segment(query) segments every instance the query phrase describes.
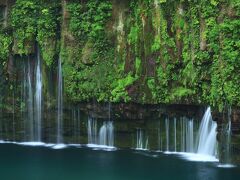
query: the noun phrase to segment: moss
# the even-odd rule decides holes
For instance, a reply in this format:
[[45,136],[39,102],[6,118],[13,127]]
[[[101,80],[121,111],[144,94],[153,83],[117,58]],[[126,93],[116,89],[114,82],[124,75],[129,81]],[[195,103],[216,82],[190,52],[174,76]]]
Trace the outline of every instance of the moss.
[[112,95],[112,101],[114,102],[118,102],[123,100],[124,102],[128,102],[132,99],[129,96],[127,91],[126,90],[127,87],[131,85],[135,82],[137,78],[135,77],[130,73],[125,77],[126,78],[120,79],[118,80],[116,84],[113,84],[114,88],[111,93]]
[[[63,63],[65,94],[68,101],[81,101],[95,99],[99,101],[131,101],[143,103],[173,103],[209,104],[220,109],[226,104],[240,106],[239,84],[240,76],[239,52],[240,6],[238,0],[231,0],[226,2],[213,0],[209,1],[165,0],[149,1],[151,0],[115,1],[110,0],[96,1],[92,0],[84,1],[72,0],[62,4],[59,0],[50,1],[42,0],[16,0],[10,15],[10,23],[8,28],[0,31],[0,58],[2,66],[5,66],[13,48],[13,54],[28,55],[34,53],[34,46],[38,43],[40,47],[45,64],[51,69],[56,65],[55,61],[60,51]],[[63,18],[61,13],[63,7]]]
[[56,0],[49,2],[43,0],[39,1],[33,0],[17,0],[11,12],[11,25],[13,28],[14,45],[13,49],[15,54],[28,55],[34,53],[35,42],[37,41],[39,43],[44,61],[45,61],[48,66],[51,66],[54,60],[54,56],[58,53],[56,52],[57,44],[57,35],[58,31],[57,30],[59,22],[60,12],[59,14],[60,1]]
[[2,62],[0,62],[2,64],[6,62],[10,54],[10,48],[12,43],[12,39],[11,35],[8,34],[8,32],[3,32],[5,31],[1,32],[0,33],[0,48],[1,46],[0,53],[0,60],[4,61]]

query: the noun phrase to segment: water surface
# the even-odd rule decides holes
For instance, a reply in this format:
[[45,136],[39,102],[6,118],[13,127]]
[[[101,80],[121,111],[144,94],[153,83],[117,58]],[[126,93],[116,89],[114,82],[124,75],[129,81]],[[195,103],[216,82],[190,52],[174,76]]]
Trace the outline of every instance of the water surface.
[[146,180],[174,180],[178,179],[185,180],[215,180],[224,179],[228,180],[235,179],[240,179],[240,170],[238,167],[234,168],[219,168],[217,162],[192,162],[183,159],[177,155],[152,152],[129,150],[106,151],[89,149],[90,148],[79,148],[73,147],[57,150],[45,147],[33,147],[10,144],[0,144],[0,165],[1,179],[4,180],[76,180]]

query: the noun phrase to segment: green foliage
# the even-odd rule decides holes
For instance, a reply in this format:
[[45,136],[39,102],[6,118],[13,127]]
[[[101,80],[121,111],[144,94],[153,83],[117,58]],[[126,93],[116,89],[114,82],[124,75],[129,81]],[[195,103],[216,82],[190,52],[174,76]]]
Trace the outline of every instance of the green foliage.
[[184,98],[188,100],[191,100],[191,98],[194,94],[193,90],[182,87],[179,87],[175,89],[174,90],[172,93],[170,98],[172,101],[176,101],[181,100]]
[[137,26],[132,26],[130,32],[128,36],[128,43],[131,44],[136,44],[138,40],[139,31],[140,31],[139,27]]
[[[69,100],[78,101],[96,99],[100,101],[133,101],[147,103],[195,103],[208,104],[217,107],[221,110],[225,104],[240,106],[240,35],[240,4],[238,0],[223,1],[213,0],[207,1],[185,0],[134,0],[130,2],[130,7],[126,7],[127,3],[122,1],[117,3],[124,3],[124,6],[117,6],[109,0],[98,1],[94,0],[82,1],[72,0],[67,2],[67,10],[70,18],[63,25],[62,33],[61,56],[63,60],[65,91]],[[58,51],[58,38],[60,38],[61,6],[61,1],[57,0],[50,1],[42,0],[17,0],[11,12],[11,26],[14,34],[0,30],[0,53],[1,65],[5,64],[10,52],[12,43],[14,52],[21,55],[29,55],[32,47],[31,43],[37,41],[41,49],[42,56],[48,66],[54,65],[54,59]],[[121,30],[116,29],[121,18]]]
[[[112,45],[108,36],[106,33],[106,24],[111,16],[112,6],[109,0],[99,1],[95,1],[91,0],[84,3],[74,2],[67,3],[67,10],[69,11],[70,15],[69,29],[75,40],[70,44],[65,44],[62,48],[63,59],[65,63],[64,70],[66,93],[70,99],[75,101],[84,100],[89,100],[93,98],[99,101],[110,101],[112,82],[116,81],[116,71],[113,64],[113,50]],[[72,59],[76,59],[78,61],[72,61]]]
[[56,50],[58,30],[58,26],[60,18],[59,9],[60,3],[56,0],[49,3],[44,2],[41,4],[41,8],[39,13],[39,17],[40,17],[37,22],[37,30],[38,28],[37,35],[37,40],[39,44],[42,51],[42,56],[48,66],[51,66],[53,62],[54,58],[56,54]]
[[39,7],[38,6],[37,1],[33,0],[17,0],[12,11],[11,12],[11,24],[14,30],[14,37],[15,37],[17,41],[16,48],[18,53],[22,55],[24,54],[28,54],[29,52],[29,41],[33,40],[36,34],[37,30],[37,21],[36,21],[38,14]]
[[88,39],[93,40],[95,40],[95,38],[99,38],[99,35],[103,33],[105,28],[105,25],[107,21],[111,15],[112,6],[110,2],[107,0],[103,1],[99,1],[89,0],[85,5],[78,2],[74,3],[67,4],[67,8],[71,15],[70,26],[70,30],[79,40],[83,41]]
[[141,75],[141,59],[137,57],[135,61],[135,65],[136,73],[137,76]]
[[158,93],[156,87],[156,82],[154,78],[148,78],[147,83],[149,89],[151,90],[152,96],[153,99],[157,99],[158,95]]
[[[8,59],[10,52],[10,46],[12,42],[12,37],[6,32],[0,32],[0,48],[1,46],[0,51],[0,60],[3,60],[4,62]],[[2,62],[0,62],[0,63],[4,63]]]
[[126,90],[127,87],[131,85],[136,81],[136,77],[132,77],[134,76],[130,73],[125,77],[126,78],[120,79],[115,83],[113,83],[113,86],[115,86],[111,93],[112,95],[112,101],[114,102],[118,102],[124,100],[122,101],[127,102],[131,100],[131,99],[128,95],[127,91]]
[[14,49],[17,54],[24,55],[28,55],[31,51],[32,47],[36,39],[40,46],[43,58],[48,66],[50,66],[54,60],[54,56],[56,53],[56,44],[57,28],[60,15],[59,10],[60,3],[58,0],[54,0],[50,2],[43,0],[38,1],[36,0],[17,0],[11,12],[11,24],[14,30],[13,35],[16,41]]

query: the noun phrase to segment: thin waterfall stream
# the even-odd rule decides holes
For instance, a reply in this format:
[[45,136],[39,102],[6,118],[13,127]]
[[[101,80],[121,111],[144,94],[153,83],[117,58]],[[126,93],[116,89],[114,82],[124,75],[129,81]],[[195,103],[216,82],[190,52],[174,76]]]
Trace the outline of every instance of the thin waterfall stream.
[[31,72],[30,59],[28,59],[27,66],[27,106],[28,118],[27,127],[29,135],[29,138],[27,138],[31,141],[34,141],[34,117],[33,100],[33,92],[32,85]]
[[38,49],[37,59],[36,76],[36,81],[35,98],[35,132],[35,136],[34,141],[41,142],[41,137],[42,119],[42,82],[41,65],[40,52]]
[[139,150],[148,150],[148,138],[142,129],[138,128],[137,130],[136,139],[136,149]]
[[63,129],[63,82],[62,71],[61,58],[59,58],[58,65],[58,89],[57,93],[58,91],[57,98],[57,144],[61,144],[63,141],[63,135],[62,137]]

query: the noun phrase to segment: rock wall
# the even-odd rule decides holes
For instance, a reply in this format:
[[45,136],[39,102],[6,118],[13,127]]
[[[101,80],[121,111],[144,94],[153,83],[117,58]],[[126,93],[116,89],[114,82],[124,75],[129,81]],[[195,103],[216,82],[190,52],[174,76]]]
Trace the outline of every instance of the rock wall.
[[10,76],[14,73],[12,60],[16,55],[25,56],[36,54],[37,43],[40,49],[45,71],[56,70],[58,58],[61,57],[64,71],[65,98],[71,102],[89,101],[93,99],[103,102],[134,102],[146,104],[167,103],[196,104],[207,104],[223,110],[225,104],[238,106],[240,101],[239,82],[240,66],[238,61],[239,57],[239,4],[237,0],[225,1],[213,1],[208,2],[202,1],[140,0],[127,0],[121,1],[115,0],[93,1],[63,0],[46,1],[26,0],[10,1],[1,1],[1,14],[7,13],[1,26],[1,54],[1,63],[10,66],[4,70]]

